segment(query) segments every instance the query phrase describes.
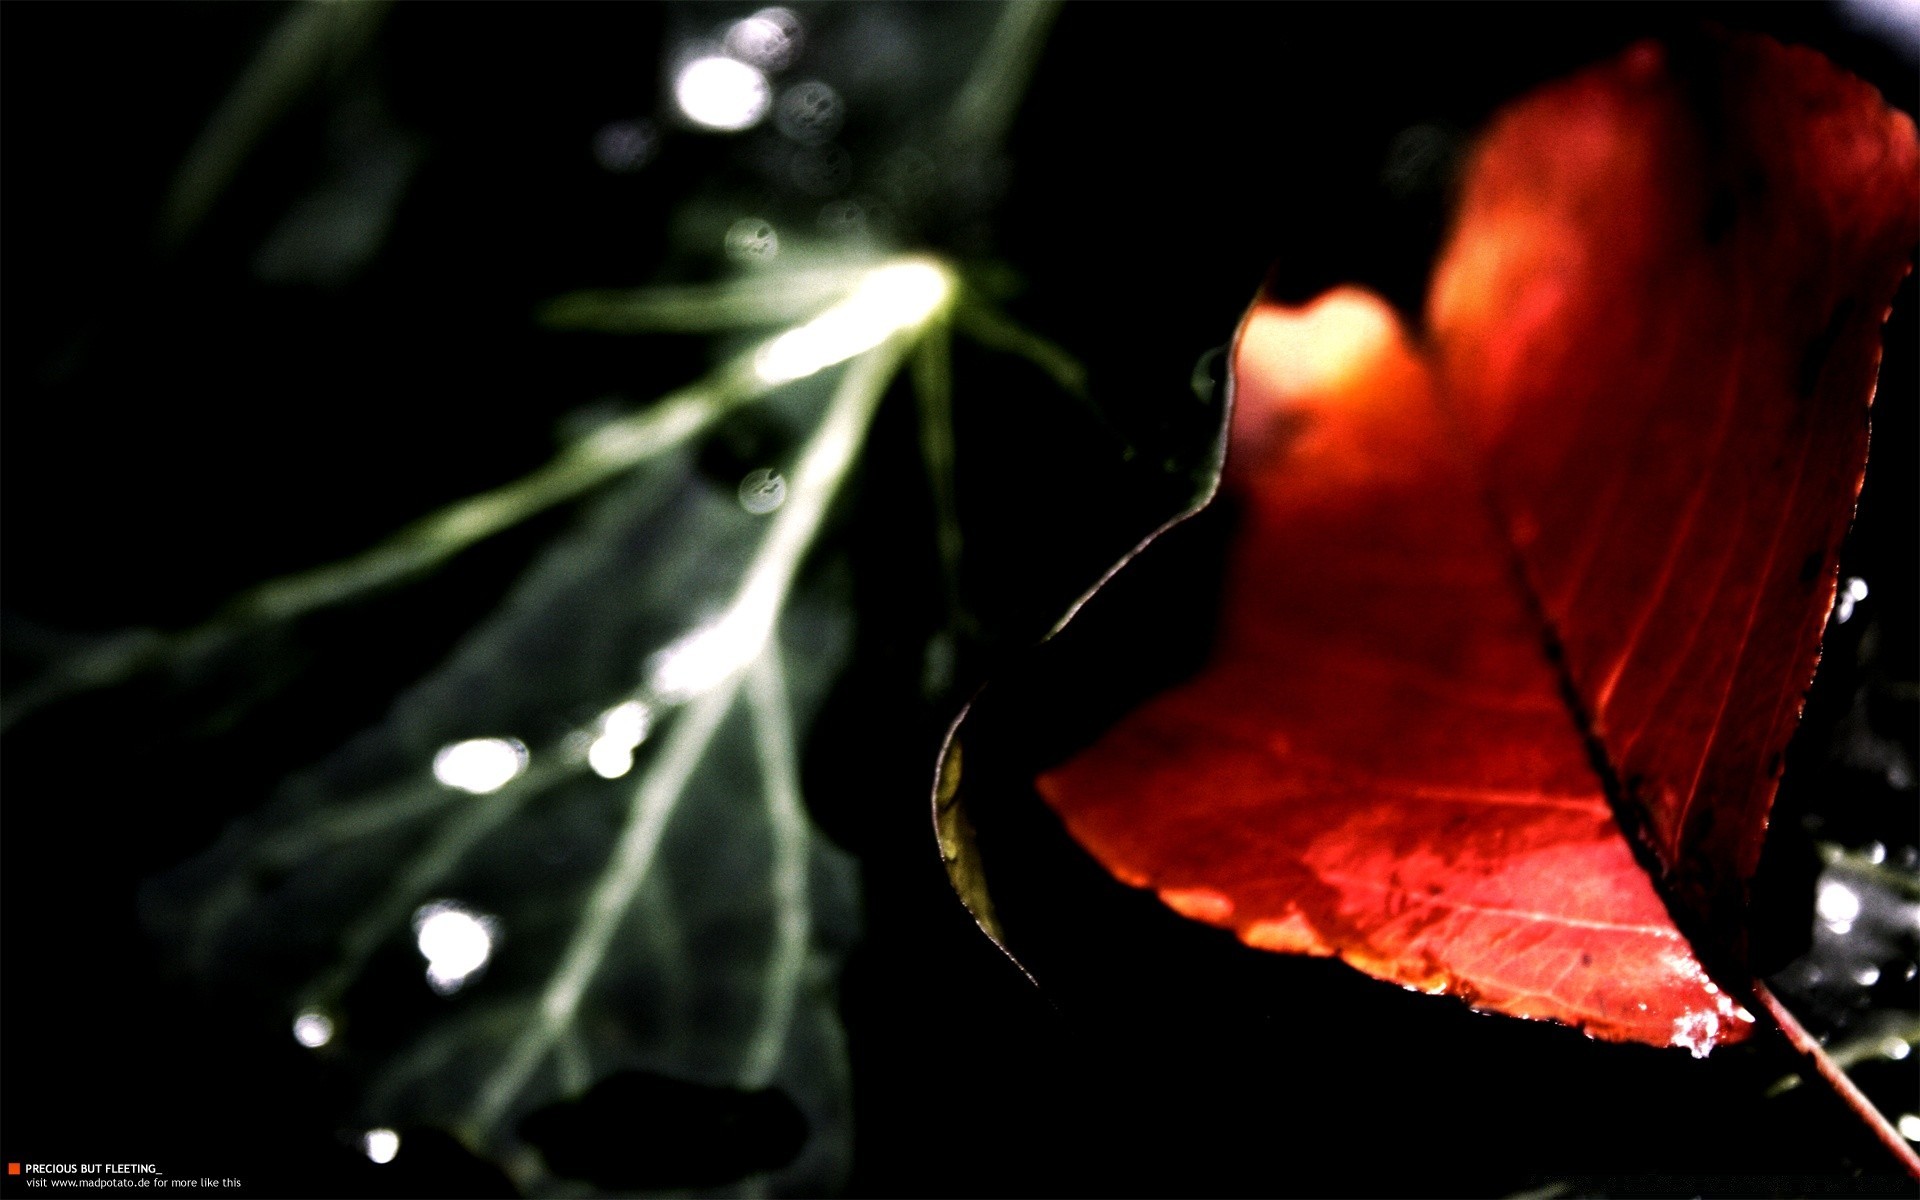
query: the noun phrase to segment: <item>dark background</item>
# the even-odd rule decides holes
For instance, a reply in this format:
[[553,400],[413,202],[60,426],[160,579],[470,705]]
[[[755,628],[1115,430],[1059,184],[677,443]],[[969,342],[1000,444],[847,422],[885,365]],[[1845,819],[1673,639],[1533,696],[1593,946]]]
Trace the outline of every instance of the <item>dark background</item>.
[[[676,134],[642,173],[609,175],[589,152],[596,128],[661,106],[667,45],[752,6],[399,5],[354,71],[289,109],[190,239],[168,248],[154,234],[166,184],[279,7],[12,4],[0,8],[0,537],[7,689],[105,631],[191,626],[249,583],[348,554],[434,507],[542,463],[566,414],[611,392],[641,396],[692,377],[705,361],[695,341],[663,343],[637,375],[630,343],[540,331],[530,314],[553,294],[710,270],[675,240],[686,211],[758,186],[730,139]],[[953,900],[927,830],[924,789],[951,704],[918,704],[919,648],[943,618],[923,498],[907,414],[889,410],[841,536],[857,567],[861,652],[808,751],[808,792],[821,824],[863,860],[867,937],[842,981],[858,1108],[854,1190],[867,1194],[1254,1194],[1333,1191],[1500,1194],[1566,1177],[1613,1193],[1900,1190],[1850,1167],[1885,1169],[1811,1090],[1762,1101],[1781,1064],[1758,1050],[1697,1063],[1397,993],[1336,966],[1258,956],[1114,886],[1035,817],[1023,878],[1077,899],[1031,919],[1060,964],[1043,994],[1014,971]],[[1450,147],[1521,90],[1702,15],[1683,6],[1245,6],[1069,5],[1055,27],[1002,159],[949,180],[902,220],[904,238],[1019,277],[1009,309],[1086,362],[1096,413],[1048,389],[1034,372],[974,353],[958,359],[962,518],[972,535],[965,594],[982,627],[962,658],[962,682],[1001,671],[1103,564],[1175,504],[1209,416],[1188,388],[1196,360],[1223,341],[1270,266],[1289,295],[1360,280],[1416,312],[1442,224],[1448,157],[1407,156],[1408,145]],[[452,1145],[416,1136],[402,1162],[376,1170],[336,1131],[341,1089],[268,1015],[180,978],[134,912],[140,881],[197,851],[280,779],[379,719],[389,698],[441,659],[567,516],[561,512],[497,540],[420,585],[258,640],[241,655],[49,709],[12,730],[0,756],[4,1018],[0,1152],[8,1160],[157,1162],[167,1174],[240,1175],[256,1194],[473,1194],[505,1182]],[[1872,580],[1878,664],[1821,683],[1783,802],[1912,847],[1912,795],[1869,795],[1829,766],[1831,733],[1867,669],[1915,679],[1914,306],[1911,279],[1890,331],[1868,495],[1844,571]],[[406,138],[415,164],[377,255],[336,282],[263,283],[254,256],[294,202],[352,159],[356,127]],[[921,57],[849,94],[855,146],[911,140],[984,26],[983,9],[930,5],[878,9]],[[1817,45],[1911,110],[1920,91],[1911,60],[1825,6],[1724,6],[1705,16]],[[1192,627],[1151,582],[1136,602],[1163,630],[1100,661],[1178,661]],[[1804,835],[1773,864],[1779,906],[1804,928],[1811,885]],[[793,8],[856,49],[861,23],[845,9]],[[1911,697],[1876,718],[1911,739]],[[343,96],[380,97],[343,126]]]

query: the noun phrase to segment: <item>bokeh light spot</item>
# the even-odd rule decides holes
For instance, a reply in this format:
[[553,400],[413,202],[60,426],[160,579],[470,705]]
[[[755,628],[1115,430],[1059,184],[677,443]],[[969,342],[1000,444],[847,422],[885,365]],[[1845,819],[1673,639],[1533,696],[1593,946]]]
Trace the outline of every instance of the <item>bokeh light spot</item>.
[[524,772],[529,762],[529,754],[524,744],[512,738],[480,738],[449,744],[436,752],[432,767],[435,778],[445,786],[477,795],[495,793]]
[[774,512],[784,503],[787,487],[784,477],[778,472],[770,468],[761,468],[748,473],[738,487],[738,498],[742,507],[750,514],[763,515]]
[[783,7],[768,7],[730,25],[725,38],[725,49],[730,56],[765,70],[777,71],[791,64],[798,54],[804,41],[804,28],[794,13]]
[[414,914],[413,925],[418,950],[427,961],[426,975],[430,986],[444,996],[457,991],[485,966],[491,957],[497,926],[496,922],[452,901],[437,901],[420,907]]
[[758,218],[744,218],[733,223],[725,235],[724,243],[727,256],[737,262],[755,262],[773,258],[779,252],[779,239],[776,229],[768,222]]
[[384,1128],[376,1128],[366,1132],[362,1140],[363,1150],[369,1160],[382,1165],[392,1162],[399,1152],[400,1144],[400,1136],[395,1130]]
[[292,1030],[295,1040],[304,1047],[317,1050],[331,1042],[335,1032],[334,1023],[327,1015],[317,1010],[307,1010],[300,1013],[293,1022]]
[[751,128],[765,117],[771,102],[770,87],[764,75],[755,67],[728,57],[710,56],[695,59],[684,66],[676,77],[674,92],[676,103],[689,121],[704,128],[724,132],[733,132]]

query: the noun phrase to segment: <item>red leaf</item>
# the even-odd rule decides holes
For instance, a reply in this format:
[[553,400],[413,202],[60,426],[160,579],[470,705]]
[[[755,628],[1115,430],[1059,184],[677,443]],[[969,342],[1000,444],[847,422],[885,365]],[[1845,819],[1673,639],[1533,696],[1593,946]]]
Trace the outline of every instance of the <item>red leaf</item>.
[[1607,791],[1662,870],[1668,898],[1717,963],[1743,964],[1742,915],[1780,765],[1833,597],[1837,550],[1861,482],[1879,331],[1920,220],[1913,123],[1814,53],[1735,36],[1680,55],[1650,44],[1525,99],[1498,119],[1470,163],[1456,224],[1435,276],[1423,346],[1376,297],[1341,289],[1301,309],[1259,302],[1242,324],[1233,355],[1234,411],[1225,487],[1242,508],[1215,657],[1201,676],[1145,705],[1038,786],[1078,840],[1118,877],[1261,948],[1340,957],[1383,980],[1461,995],[1483,1009],[1563,1021],[1603,1037],[1706,1049],[1744,1035],[1753,1018],[1712,982],[1622,833]]

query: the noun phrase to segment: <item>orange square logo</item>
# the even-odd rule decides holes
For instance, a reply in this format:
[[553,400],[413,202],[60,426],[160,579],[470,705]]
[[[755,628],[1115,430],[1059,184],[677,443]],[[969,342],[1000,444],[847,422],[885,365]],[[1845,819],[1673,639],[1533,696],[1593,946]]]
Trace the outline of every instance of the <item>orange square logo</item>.
[[21,1174],[21,1164],[17,1162],[9,1162],[7,1165],[7,1175],[17,1175]]

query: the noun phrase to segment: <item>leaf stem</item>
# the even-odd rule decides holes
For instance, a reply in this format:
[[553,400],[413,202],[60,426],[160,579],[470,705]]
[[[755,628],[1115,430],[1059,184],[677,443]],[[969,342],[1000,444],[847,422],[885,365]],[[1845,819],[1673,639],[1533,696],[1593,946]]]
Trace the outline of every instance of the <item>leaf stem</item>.
[[492,1127],[509,1109],[536,1068],[575,1019],[585,993],[603,963],[619,927],[648,878],[667,826],[741,690],[744,670],[762,655],[802,562],[820,528],[832,499],[852,467],[868,426],[905,353],[907,343],[925,323],[898,331],[848,364],[823,422],[805,448],[795,472],[792,490],[746,572],[726,615],[699,637],[722,633],[725,654],[713,676],[704,678],[634,789],[627,824],[586,904],[586,918],[575,931],[541,995],[533,1026],[479,1089],[471,1120],[479,1132]]
[[1920,1179],[1920,1158],[1914,1148],[1888,1120],[1789,1010],[1762,981],[1755,980],[1753,984],[1754,995],[1795,1049],[1811,1062],[1815,1072],[1826,1081],[1843,1102],[1855,1113],[1913,1178]]
[[963,85],[947,117],[947,137],[958,146],[975,149],[997,143],[1005,134],[1015,109],[1036,64],[1047,33],[1059,12],[1058,0],[1006,0],[986,46]]
[[1087,399],[1087,371],[1083,364],[1061,346],[1024,328],[996,307],[971,292],[955,310],[955,320],[959,328],[984,346],[1014,354],[1025,359],[1052,378],[1061,389],[1077,399]]
[[539,309],[538,321],[549,328],[619,334],[654,333],[712,333],[801,320],[843,297],[861,278],[861,265],[842,265],[751,275],[716,283],[620,289],[599,289],[571,292],[549,301]]
[[573,1025],[584,992],[604,960],[618,926],[647,877],[667,823],[732,704],[740,684],[732,678],[700,698],[680,716],[634,793],[629,823],[585,905],[586,914],[539,999],[532,1028],[514,1043],[512,1051],[478,1091],[473,1120],[478,1129],[485,1130],[499,1121],[541,1061]]
[[191,149],[166,197],[162,220],[162,237],[176,245],[193,232],[268,128],[310,86],[331,67],[338,68],[361,50],[385,15],[386,4],[377,0],[310,0],[291,9],[269,35]]
[[746,674],[746,697],[753,719],[754,739],[766,800],[773,861],[770,870],[776,923],[765,972],[760,1021],[741,1068],[741,1086],[750,1090],[766,1087],[777,1072],[793,1017],[797,993],[803,984],[812,924],[807,873],[810,840],[794,754],[795,734],[788,698],[782,651],[771,642]]

